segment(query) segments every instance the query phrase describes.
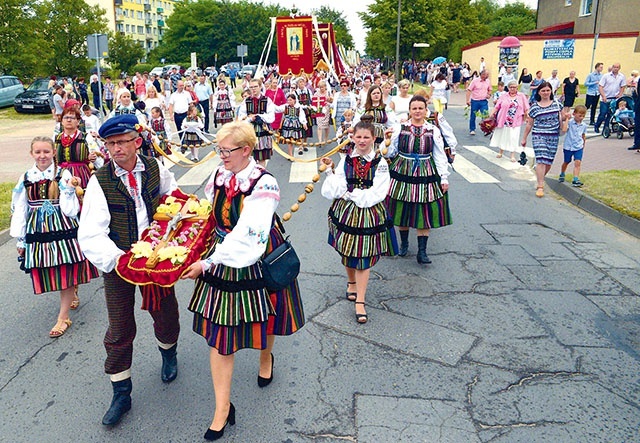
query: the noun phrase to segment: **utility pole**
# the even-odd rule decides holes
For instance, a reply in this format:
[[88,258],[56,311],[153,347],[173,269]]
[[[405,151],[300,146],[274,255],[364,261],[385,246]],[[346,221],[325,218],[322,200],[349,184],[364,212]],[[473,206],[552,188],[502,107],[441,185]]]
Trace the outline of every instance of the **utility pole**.
[[400,69],[401,65],[400,60],[400,38],[401,16],[401,6],[402,0],[398,0],[397,22],[396,45],[396,63],[395,72],[396,82],[400,80]]

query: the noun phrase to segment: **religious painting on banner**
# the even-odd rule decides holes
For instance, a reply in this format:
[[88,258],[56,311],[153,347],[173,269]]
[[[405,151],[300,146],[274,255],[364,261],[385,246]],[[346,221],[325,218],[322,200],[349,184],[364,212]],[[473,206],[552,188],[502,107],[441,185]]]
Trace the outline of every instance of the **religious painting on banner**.
[[312,16],[300,16],[298,17],[277,17],[276,22],[278,65],[280,74],[284,75],[290,72],[296,75],[303,73],[312,74],[314,67],[314,55],[312,37],[313,31]]

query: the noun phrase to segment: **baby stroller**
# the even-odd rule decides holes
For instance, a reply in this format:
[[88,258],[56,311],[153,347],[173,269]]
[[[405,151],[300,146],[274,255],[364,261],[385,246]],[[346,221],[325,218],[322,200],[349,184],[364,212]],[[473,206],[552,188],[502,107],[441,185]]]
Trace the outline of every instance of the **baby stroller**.
[[634,101],[632,97],[627,96],[623,96],[615,100],[612,100],[609,104],[608,114],[609,120],[609,124],[604,127],[602,131],[602,136],[605,138],[609,138],[611,134],[616,133],[618,139],[622,139],[624,132],[628,132],[630,136],[633,136],[635,128],[633,126],[629,127],[625,126],[619,118],[615,116],[615,113],[618,108],[620,101],[626,101],[627,109],[632,110],[634,109]]

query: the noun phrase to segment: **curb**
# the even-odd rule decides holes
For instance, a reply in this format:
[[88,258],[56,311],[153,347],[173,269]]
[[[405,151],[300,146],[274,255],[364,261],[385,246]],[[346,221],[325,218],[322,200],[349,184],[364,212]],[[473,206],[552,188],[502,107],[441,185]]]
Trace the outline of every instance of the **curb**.
[[0,231],[0,246],[3,245],[13,238],[9,235],[10,230],[8,229],[4,229],[6,230]]
[[551,189],[571,203],[598,218],[608,223],[637,238],[640,238],[640,220],[631,217],[623,214],[599,201],[589,196],[580,190],[569,185],[560,183],[557,179],[551,178],[546,178],[545,181]]

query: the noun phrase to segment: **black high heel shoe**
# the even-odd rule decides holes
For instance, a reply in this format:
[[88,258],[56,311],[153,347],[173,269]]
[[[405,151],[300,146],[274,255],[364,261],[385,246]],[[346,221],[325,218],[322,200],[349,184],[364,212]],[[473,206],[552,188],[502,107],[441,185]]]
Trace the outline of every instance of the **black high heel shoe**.
[[224,431],[228,423],[230,426],[235,425],[235,408],[233,404],[234,403],[230,403],[230,408],[227,419],[223,427],[219,430],[213,430],[209,427],[204,435],[204,439],[210,441],[214,441],[219,439],[224,436]]
[[[368,319],[368,317],[366,313],[364,314],[359,314],[356,312],[355,314],[357,323],[360,324],[362,324],[367,323]],[[365,302],[357,302],[356,300],[355,305],[360,304],[364,306],[365,304]]]
[[346,299],[350,301],[355,301],[357,296],[357,293],[355,292],[350,292],[348,291],[349,285],[356,285],[356,282],[348,282],[347,290],[346,295]]
[[265,378],[258,375],[257,382],[259,387],[262,388],[267,386],[272,382],[273,378],[273,374],[274,358],[273,354],[271,354],[271,375],[269,378]]

